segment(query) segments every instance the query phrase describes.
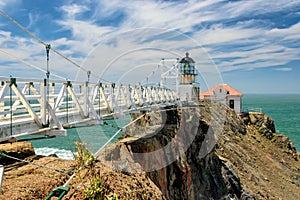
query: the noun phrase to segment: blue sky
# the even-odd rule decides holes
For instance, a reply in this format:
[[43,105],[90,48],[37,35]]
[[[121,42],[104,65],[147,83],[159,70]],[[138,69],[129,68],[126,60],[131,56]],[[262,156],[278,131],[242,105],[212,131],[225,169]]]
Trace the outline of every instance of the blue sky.
[[[216,84],[224,82],[245,93],[300,93],[300,0],[279,0],[275,1],[257,0],[205,0],[170,0],[166,1],[150,0],[145,1],[111,0],[84,0],[80,1],[62,0],[45,1],[39,0],[1,0],[0,9],[9,15],[39,38],[67,57],[93,73],[92,81],[98,81],[96,77],[101,77],[114,82],[131,83],[144,82],[147,75],[149,81],[157,82],[161,69],[157,67],[161,58],[175,58],[184,56],[186,51],[190,52],[190,56],[196,61],[197,68],[200,73],[199,80],[202,86],[202,91]],[[0,50],[7,52],[20,58],[27,62],[45,69],[46,65],[45,47],[20,29],[6,18],[0,15]],[[20,77],[45,78],[44,73],[16,61],[5,54],[0,53],[0,77],[7,77],[11,76]],[[50,70],[52,75],[56,74],[70,80],[86,80],[86,72],[80,70],[70,63],[54,53],[50,51]],[[170,61],[167,66],[173,66]]]

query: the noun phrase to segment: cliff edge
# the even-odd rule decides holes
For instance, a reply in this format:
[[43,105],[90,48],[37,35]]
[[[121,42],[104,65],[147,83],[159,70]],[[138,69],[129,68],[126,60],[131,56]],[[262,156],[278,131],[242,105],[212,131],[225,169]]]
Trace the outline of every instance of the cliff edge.
[[196,106],[188,107],[170,107],[158,113],[148,113],[138,125],[129,127],[120,140],[116,143],[109,145],[99,159],[106,164],[114,163],[113,167],[130,174],[140,171],[146,171],[147,175],[160,189],[167,199],[290,199],[300,199],[300,171],[299,154],[287,137],[275,133],[274,121],[266,115],[261,113],[244,113],[239,116],[233,111],[227,107],[219,104],[211,104],[207,102],[203,102]]
[[[169,107],[158,111],[146,112],[141,119],[127,128],[119,141],[108,145],[97,158],[93,171],[94,177],[99,177],[103,181],[108,195],[116,194],[119,199],[176,199],[197,200],[218,199],[300,199],[300,156],[293,144],[286,136],[274,133],[276,132],[273,120],[263,113],[243,113],[239,115],[224,105],[202,102],[197,105],[185,107]],[[14,163],[5,164],[4,177],[0,199],[44,199],[55,187],[60,186],[66,182],[70,175],[28,164],[19,162]],[[70,182],[70,190],[64,199],[84,199],[87,189],[95,186],[90,177],[91,172],[89,169],[79,170],[76,161],[66,161],[52,156],[44,157],[34,155],[23,159],[29,162],[33,162],[43,166],[63,170],[67,172],[77,172],[77,176]],[[6,147],[5,152],[9,153],[11,148]],[[141,115],[135,115],[133,119]],[[17,145],[17,149],[22,148]],[[96,186],[95,190],[99,191]]]

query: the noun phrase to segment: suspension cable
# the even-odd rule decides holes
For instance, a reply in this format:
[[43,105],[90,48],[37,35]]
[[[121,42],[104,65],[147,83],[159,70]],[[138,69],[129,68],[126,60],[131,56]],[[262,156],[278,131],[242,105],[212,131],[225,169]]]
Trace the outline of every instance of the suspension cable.
[[157,68],[147,75],[146,78],[145,78],[140,82],[142,83],[146,81],[146,83],[147,85],[149,81],[149,77],[150,79],[152,75],[153,79],[153,83],[154,83],[154,79],[155,79],[154,75],[157,71],[158,72],[160,66],[158,64]]
[[[0,14],[7,18],[9,20],[13,23],[18,27],[28,34],[40,43],[46,47],[48,45],[39,38],[23,26],[20,24],[15,20],[4,12],[5,11],[0,10]],[[72,60],[68,58],[55,49],[53,48],[50,49],[55,53],[71,63],[76,67],[81,70],[85,72],[86,72],[90,71],[82,67],[78,64],[76,63]],[[92,74],[95,78],[100,79],[104,82],[108,83],[112,83],[111,82],[104,79],[100,77],[95,74]]]
[[54,171],[65,174],[70,175],[71,172],[69,171],[70,172],[66,172],[66,171],[53,168],[43,165],[33,162],[28,161],[21,159],[11,156],[10,156],[6,154],[1,151],[0,152],[0,156],[6,157],[11,159],[15,160],[29,164],[30,164],[40,167]]
[[[46,47],[50,44],[47,44],[31,32],[15,20],[4,12],[5,11],[0,10],[0,14],[7,18],[9,20],[13,23],[18,27],[28,34],[40,43]],[[84,68],[69,58],[60,53],[60,52],[52,47],[51,46],[51,50],[64,59],[68,61],[80,70],[85,72],[88,73],[89,71],[89,70]],[[112,82],[105,79],[104,79],[98,75],[94,73],[91,73],[91,76],[100,80],[101,80],[106,83],[112,83]],[[64,77],[63,79],[65,79]],[[158,67],[159,69],[159,66]]]
[[28,30],[12,18],[1,10],[0,9],[0,14],[1,14],[12,22],[17,26],[28,34],[35,39],[40,43],[44,45],[45,47],[46,45],[46,43],[44,42]]
[[[53,48],[50,49],[58,55],[65,59],[71,63],[76,67],[81,70],[87,73],[90,72],[90,71],[82,67],[70,59],[63,55],[55,49]],[[96,78],[101,80],[106,83],[111,83],[111,82],[100,77],[93,73],[91,73],[91,77],[92,76]]]
[[[94,157],[97,156],[104,147],[111,142],[111,140],[119,134],[123,129],[127,127],[133,123],[134,123],[138,120],[142,118],[145,114],[142,115],[136,119],[126,125],[121,128],[119,128],[119,130],[106,142],[97,152],[93,154]],[[67,186],[72,180],[76,175],[76,172],[74,172],[65,183],[63,186],[63,187],[67,187]],[[79,171],[83,168],[81,167],[77,170]]]
[[[94,157],[98,156],[98,155],[105,146],[110,143],[112,139],[116,137],[120,132],[132,124],[139,120],[147,114],[144,114],[140,116],[131,122],[124,126],[120,128],[118,127],[113,127],[115,128],[119,128],[115,134],[103,145],[99,148],[97,152],[93,154]],[[64,189],[64,187],[68,187],[67,185],[69,184],[76,175],[76,172],[74,172],[65,183],[62,187],[63,188],[56,188],[56,190],[59,189],[57,190],[61,189]],[[77,170],[79,171],[83,168],[81,167]],[[104,123],[105,125],[109,125],[108,123]],[[159,110],[157,111],[162,111],[160,110]],[[172,110],[171,108],[170,110]],[[50,196],[51,198],[51,195]]]
[[113,139],[114,138],[123,130],[130,125],[134,123],[138,120],[142,118],[142,116],[143,118],[145,114],[144,114],[140,116],[131,122],[124,126],[120,128],[119,129],[104,145],[102,145],[102,148],[101,146],[95,154],[94,152],[94,156],[98,156],[98,155],[105,146],[110,143]]
[[[24,64],[30,67],[38,70],[44,73],[48,72],[47,71],[40,67],[27,62],[16,56],[9,53],[5,51],[0,49],[0,53],[4,54]],[[63,77],[56,74],[54,74],[52,73],[51,75],[60,79],[66,80],[64,79],[67,79]]]

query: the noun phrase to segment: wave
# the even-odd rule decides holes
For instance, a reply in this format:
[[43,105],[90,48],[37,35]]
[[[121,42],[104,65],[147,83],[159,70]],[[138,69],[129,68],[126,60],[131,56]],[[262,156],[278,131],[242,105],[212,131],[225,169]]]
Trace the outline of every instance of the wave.
[[74,153],[72,151],[68,150],[52,148],[47,147],[44,147],[40,148],[35,148],[34,151],[35,149],[35,154],[38,155],[48,156],[52,154],[54,154],[58,156],[59,158],[67,160],[74,160],[74,155],[73,157]]

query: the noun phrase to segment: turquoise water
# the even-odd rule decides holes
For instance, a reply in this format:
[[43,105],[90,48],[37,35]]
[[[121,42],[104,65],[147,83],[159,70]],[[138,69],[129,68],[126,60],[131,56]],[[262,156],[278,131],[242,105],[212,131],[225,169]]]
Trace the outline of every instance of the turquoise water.
[[[54,138],[31,140],[37,154],[45,155],[56,154],[62,158],[69,159],[73,159],[73,152],[76,152],[74,141],[78,141],[86,143],[91,152],[95,152],[110,139],[110,137],[119,129],[115,127],[121,127],[130,122],[130,116],[128,115],[123,118],[112,120],[104,120],[110,125],[94,126],[69,129],[68,128],[66,137],[60,136]],[[252,94],[248,94],[243,96],[243,109],[252,108],[258,108],[271,117],[275,122],[277,132],[284,134],[292,140],[299,152],[300,148],[300,95],[272,95]],[[118,137],[122,134],[122,132],[111,141],[116,141]]]
[[261,108],[263,113],[264,113],[271,117],[275,122],[276,133],[281,133],[289,137],[292,141],[296,147],[299,152],[300,148],[300,94],[247,94],[243,96],[243,111],[250,107]]
[[[88,149],[93,153],[94,153],[100,148],[118,131],[118,127],[122,127],[130,122],[130,117],[131,116],[127,115],[122,118],[114,120],[104,120],[109,125],[85,126],[69,129],[67,131],[67,136],[59,136],[51,138],[43,138],[40,136],[27,136],[20,139],[28,139],[33,145],[35,149],[36,154],[41,155],[46,155],[55,154],[62,158],[69,159],[73,159],[73,154],[76,150],[74,142],[77,141],[85,143]],[[113,138],[112,142],[116,141],[122,133],[122,131],[114,138]]]

